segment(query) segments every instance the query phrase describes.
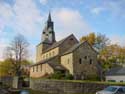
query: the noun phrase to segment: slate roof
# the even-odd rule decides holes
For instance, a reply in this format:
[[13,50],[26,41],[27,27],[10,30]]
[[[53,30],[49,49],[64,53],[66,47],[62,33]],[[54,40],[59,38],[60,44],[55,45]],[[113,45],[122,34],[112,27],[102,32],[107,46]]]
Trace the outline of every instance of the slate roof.
[[45,60],[43,60],[35,64],[31,65],[31,67],[36,66],[40,64],[45,64],[46,63],[50,65],[53,69],[58,70],[66,70],[62,65],[57,62],[53,62],[53,58],[54,59],[58,56],[56,56]]
[[83,43],[78,43],[76,44],[71,48],[64,53],[63,55],[67,54],[72,52],[82,44]]
[[93,47],[91,46],[90,45],[90,44],[86,41],[82,42],[80,42],[76,44],[71,48],[62,55],[64,55],[68,54],[74,51],[75,50],[81,45],[85,43],[88,43],[88,44],[92,49],[93,50],[97,53]]
[[50,62],[52,63],[47,63],[55,70],[68,70],[61,65],[61,64],[54,62]]
[[65,41],[68,40],[66,39],[70,37],[75,35],[72,34],[67,37],[57,42],[56,42],[49,47],[49,48],[42,52],[44,52],[44,53],[50,50],[59,46]]
[[117,68],[113,68],[106,72],[107,77],[108,76],[119,75],[125,75],[125,67],[115,67]]

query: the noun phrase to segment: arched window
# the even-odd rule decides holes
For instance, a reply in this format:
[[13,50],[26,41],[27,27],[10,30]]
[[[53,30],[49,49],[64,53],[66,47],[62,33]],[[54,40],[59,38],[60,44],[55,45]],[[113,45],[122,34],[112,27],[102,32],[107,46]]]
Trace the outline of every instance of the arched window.
[[87,56],[84,56],[85,61],[87,58]]
[[90,64],[94,63],[93,62],[91,58],[90,60]]
[[80,57],[79,62],[80,65],[82,63],[82,59]]

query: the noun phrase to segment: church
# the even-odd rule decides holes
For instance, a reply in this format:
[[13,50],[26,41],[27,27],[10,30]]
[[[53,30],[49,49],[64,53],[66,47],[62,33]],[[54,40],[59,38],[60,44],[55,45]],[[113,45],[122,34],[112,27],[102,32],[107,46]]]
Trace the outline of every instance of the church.
[[67,73],[71,74],[74,78],[75,79],[84,79],[88,77],[92,77],[96,75],[99,75],[99,71],[98,67],[97,58],[98,53],[94,50],[94,48],[90,46],[90,45],[87,41],[81,42],[79,42],[73,34],[70,35],[59,41],[56,41],[54,28],[54,24],[51,18],[51,14],[49,13],[48,19],[43,30],[41,38],[41,42],[36,46],[36,63],[31,66],[30,69],[30,77],[35,78],[41,78],[52,74],[57,71],[59,71],[66,74]]

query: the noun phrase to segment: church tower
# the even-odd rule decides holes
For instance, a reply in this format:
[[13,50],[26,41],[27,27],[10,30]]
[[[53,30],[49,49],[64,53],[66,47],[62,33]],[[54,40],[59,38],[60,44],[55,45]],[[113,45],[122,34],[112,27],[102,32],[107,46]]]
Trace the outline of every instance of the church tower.
[[55,38],[54,25],[54,24],[51,18],[51,14],[49,13],[47,22],[46,23],[45,27],[42,33],[42,42],[46,44],[52,44],[56,41]]
[[42,36],[41,41],[36,47],[36,62],[38,62],[42,60],[42,55],[46,49],[50,47],[52,44],[56,42],[55,37],[54,27],[54,23],[53,23],[51,18],[51,14],[49,12],[48,19],[43,30],[42,34],[41,38]]

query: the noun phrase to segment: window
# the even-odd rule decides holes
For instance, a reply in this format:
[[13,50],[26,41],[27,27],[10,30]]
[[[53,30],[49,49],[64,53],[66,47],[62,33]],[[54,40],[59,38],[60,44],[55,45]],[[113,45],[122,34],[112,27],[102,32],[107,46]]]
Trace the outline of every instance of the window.
[[71,42],[73,39],[74,38],[70,38]]
[[44,56],[42,56],[42,59],[44,59]]
[[55,53],[53,50],[53,57]]
[[33,73],[34,71],[34,65],[32,69],[33,69]]
[[80,65],[82,63],[82,59],[80,57],[79,62]]
[[90,60],[90,64],[94,63],[93,62],[91,58]]
[[36,72],[38,72],[38,64],[36,67]]
[[86,61],[87,57],[87,56],[85,56],[84,58]]
[[41,72],[42,70],[42,65],[40,66],[41,68]]
[[42,33],[45,34],[45,32]]
[[45,59],[45,55],[43,55],[43,59]]
[[70,61],[68,58],[67,62],[69,65],[69,61]]
[[46,54],[46,58],[48,58],[48,54]]
[[121,88],[119,88],[117,92],[118,94],[122,94],[120,93],[124,94],[125,93],[123,89]]
[[49,54],[49,57],[51,57],[51,51]]

